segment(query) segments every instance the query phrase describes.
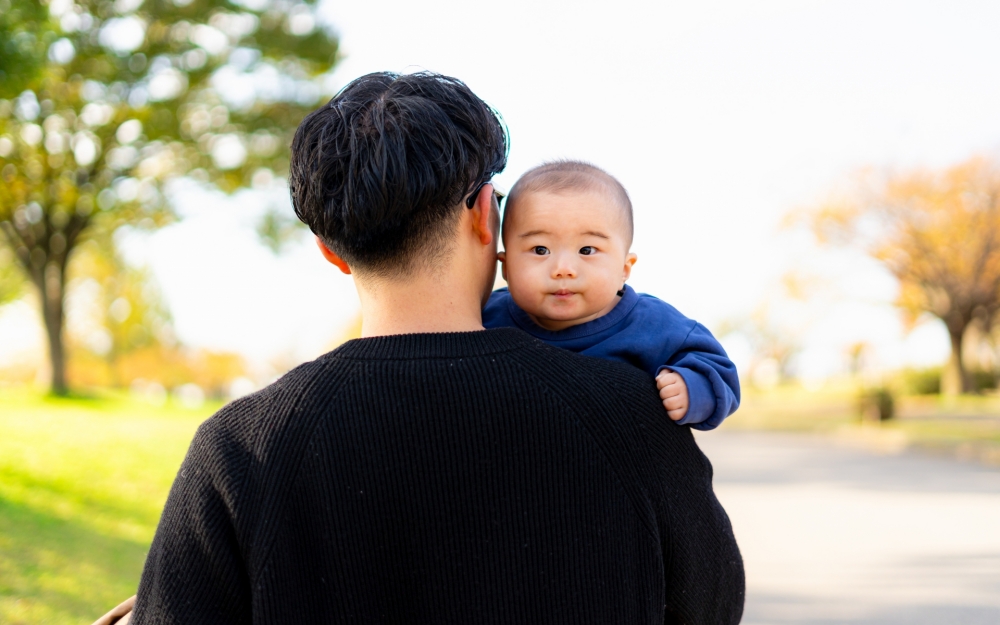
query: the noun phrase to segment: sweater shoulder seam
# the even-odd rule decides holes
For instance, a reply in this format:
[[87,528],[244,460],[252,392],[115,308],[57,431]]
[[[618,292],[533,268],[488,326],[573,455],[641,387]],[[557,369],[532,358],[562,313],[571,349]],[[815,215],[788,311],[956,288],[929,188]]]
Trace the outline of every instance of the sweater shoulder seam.
[[[614,475],[616,479],[635,509],[643,526],[653,540],[660,540],[657,529],[651,526],[642,503],[636,500],[630,489],[625,486],[625,480],[621,474],[620,470],[611,459],[601,443],[599,438],[586,423],[576,415],[571,415],[571,420],[584,430],[597,448]],[[557,396],[566,403],[575,403],[571,397],[561,392],[558,387],[539,376],[539,383],[552,394]],[[640,482],[636,485],[646,492],[646,486]]]
[[[263,531],[258,520],[257,526],[254,531],[253,542],[262,541],[263,548],[259,557],[254,559],[260,563],[252,568],[256,571],[264,571],[272,556],[274,537],[273,532],[269,535],[262,535]],[[322,365],[313,373],[305,384],[289,411],[290,416],[298,411],[303,398],[307,396],[307,391],[311,389],[326,367]],[[308,446],[321,422],[319,409],[316,412],[313,423],[305,427],[307,432],[302,438],[304,444]],[[297,462],[290,472],[291,479],[294,480],[300,473],[305,454],[300,454]],[[329,397],[330,401],[336,399],[344,388],[343,379],[353,373],[349,371],[343,374],[335,392]],[[269,502],[268,509],[282,509],[280,504],[287,492],[284,494],[280,494]],[[267,510],[262,512],[262,516],[268,514]]]

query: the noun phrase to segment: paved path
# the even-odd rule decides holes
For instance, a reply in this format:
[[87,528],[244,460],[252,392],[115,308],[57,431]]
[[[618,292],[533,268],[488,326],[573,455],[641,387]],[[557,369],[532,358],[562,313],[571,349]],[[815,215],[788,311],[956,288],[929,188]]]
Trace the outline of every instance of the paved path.
[[1000,470],[906,453],[879,454],[845,443],[805,435],[729,432],[724,430],[698,434],[698,442],[714,464],[716,493],[730,515],[745,559],[748,584],[744,625],[1000,625]]

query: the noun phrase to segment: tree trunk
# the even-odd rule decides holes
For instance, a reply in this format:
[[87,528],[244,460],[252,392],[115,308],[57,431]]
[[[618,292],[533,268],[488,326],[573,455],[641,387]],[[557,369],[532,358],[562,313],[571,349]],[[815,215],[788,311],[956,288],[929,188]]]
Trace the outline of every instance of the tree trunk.
[[971,392],[972,388],[971,380],[965,368],[963,360],[962,343],[967,324],[960,328],[949,325],[948,329],[951,343],[951,353],[942,377],[941,389],[943,394],[949,396],[956,396],[967,392]]
[[44,284],[40,290],[43,318],[48,342],[51,368],[50,391],[53,395],[64,396],[68,394],[69,390],[66,372],[66,357],[64,339],[64,300],[65,290],[64,267],[60,267],[60,263],[50,261],[46,266],[43,280]]
[[48,216],[53,212],[46,209],[42,221],[32,222],[26,219],[0,220],[0,232],[15,251],[16,256],[29,279],[38,291],[41,304],[41,313],[47,336],[51,368],[50,391],[53,395],[65,396],[70,392],[66,372],[67,362],[64,338],[66,273],[69,257],[77,242],[80,235],[89,224],[89,217],[79,212],[71,212],[60,229],[54,226]]
[[64,336],[65,263],[63,259],[50,259],[40,267],[33,267],[29,274],[31,281],[38,290],[41,306],[41,314],[46,333],[51,370],[50,377],[50,393],[57,396],[65,396],[69,394],[69,387],[66,372],[67,363]]

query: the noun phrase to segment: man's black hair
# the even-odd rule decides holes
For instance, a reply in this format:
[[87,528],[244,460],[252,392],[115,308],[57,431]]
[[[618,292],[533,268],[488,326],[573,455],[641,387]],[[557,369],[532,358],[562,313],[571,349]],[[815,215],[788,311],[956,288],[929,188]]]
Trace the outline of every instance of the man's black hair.
[[499,113],[486,104],[458,79],[428,72],[404,75],[384,72],[369,74],[352,81],[326,105],[307,116],[296,131],[291,150],[290,187],[295,213],[328,247],[353,267],[375,276],[397,276],[407,273],[420,253],[433,258],[446,254],[466,195],[506,167],[507,134]]

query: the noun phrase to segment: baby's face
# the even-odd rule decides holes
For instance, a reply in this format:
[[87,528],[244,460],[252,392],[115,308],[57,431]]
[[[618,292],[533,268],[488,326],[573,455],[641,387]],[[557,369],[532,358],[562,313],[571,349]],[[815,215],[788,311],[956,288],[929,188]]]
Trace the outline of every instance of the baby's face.
[[555,193],[533,192],[521,196],[506,218],[504,233],[505,252],[500,254],[505,278],[514,301],[541,327],[551,330],[560,330],[598,318],[613,309],[619,299],[617,292],[622,288],[636,259],[628,250],[627,232],[622,213],[607,196],[597,191],[581,190]]

